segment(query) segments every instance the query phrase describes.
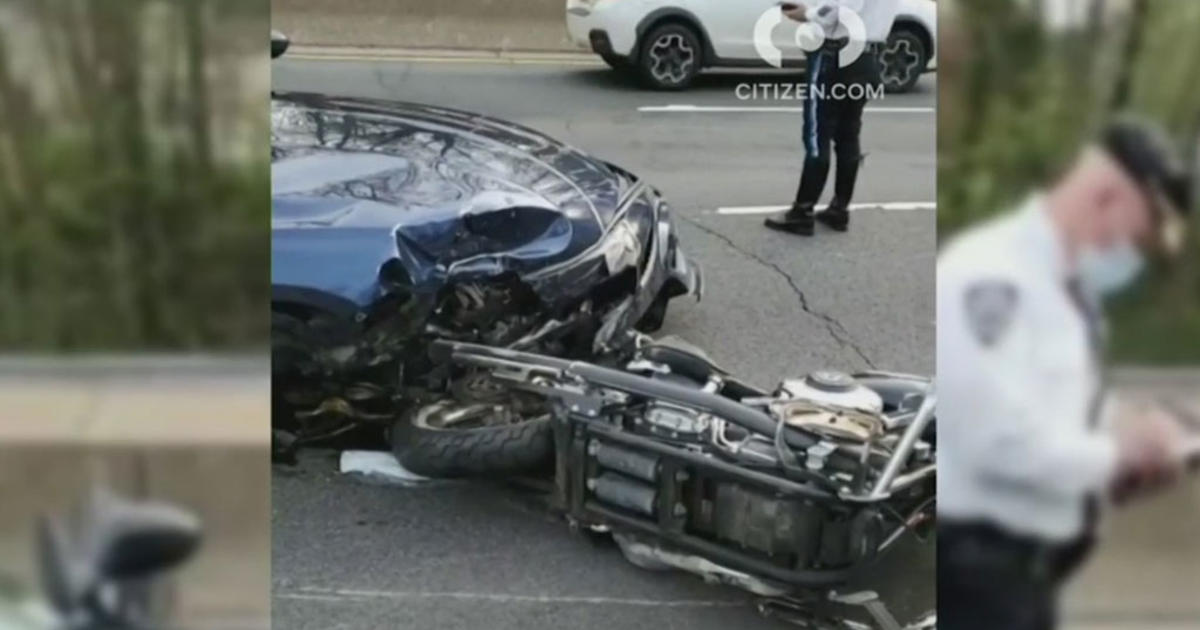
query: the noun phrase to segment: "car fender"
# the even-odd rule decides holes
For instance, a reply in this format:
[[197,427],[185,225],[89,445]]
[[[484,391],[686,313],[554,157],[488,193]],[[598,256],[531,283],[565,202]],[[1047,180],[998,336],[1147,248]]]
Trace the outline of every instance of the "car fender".
[[334,322],[343,327],[345,333],[354,333],[357,329],[357,324],[365,312],[353,301],[345,297],[330,292],[308,287],[289,285],[273,285],[271,289],[272,310],[298,314],[319,313],[332,316]]
[[901,5],[893,26],[893,30],[902,26],[906,26],[920,30],[929,48],[930,67],[932,67],[937,54],[937,9],[936,4],[930,0],[905,0]]

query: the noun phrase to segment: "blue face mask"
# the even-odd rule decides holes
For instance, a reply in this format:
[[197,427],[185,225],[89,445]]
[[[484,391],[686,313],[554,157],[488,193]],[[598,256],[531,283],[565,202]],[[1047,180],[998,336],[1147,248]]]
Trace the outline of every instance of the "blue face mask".
[[1092,247],[1087,247],[1081,250],[1078,261],[1078,275],[1083,289],[1092,295],[1099,297],[1109,296],[1131,285],[1141,272],[1144,266],[1144,258],[1135,246],[1128,242],[1122,242],[1111,247],[1103,249]]

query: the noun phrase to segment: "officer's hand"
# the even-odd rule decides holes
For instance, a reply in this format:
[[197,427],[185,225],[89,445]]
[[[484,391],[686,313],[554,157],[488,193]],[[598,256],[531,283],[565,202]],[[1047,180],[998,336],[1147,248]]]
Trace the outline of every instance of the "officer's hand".
[[1148,407],[1122,419],[1117,428],[1119,457],[1118,472],[1112,488],[1113,500],[1121,502],[1148,495],[1172,485],[1182,473],[1183,462],[1178,458],[1176,446],[1186,437],[1186,432],[1177,419],[1171,414],[1158,407]]
[[781,11],[784,16],[792,20],[799,22],[804,22],[807,20],[805,7],[792,3],[785,3],[780,4]]

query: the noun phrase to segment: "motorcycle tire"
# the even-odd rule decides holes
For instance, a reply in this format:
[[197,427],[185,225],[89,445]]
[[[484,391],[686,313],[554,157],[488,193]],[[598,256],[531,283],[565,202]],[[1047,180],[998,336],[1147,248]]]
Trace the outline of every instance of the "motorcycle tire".
[[511,424],[466,428],[433,427],[419,422],[420,409],[404,415],[393,427],[391,437],[393,453],[404,468],[419,475],[436,478],[455,478],[514,474],[542,469],[551,463],[553,455],[553,440],[550,416],[527,419]]
[[293,407],[286,402],[286,386],[290,380],[297,377],[294,365],[308,356],[310,350],[304,341],[305,321],[290,314],[272,312],[271,327],[272,377],[272,428],[290,431],[295,430],[298,426]]

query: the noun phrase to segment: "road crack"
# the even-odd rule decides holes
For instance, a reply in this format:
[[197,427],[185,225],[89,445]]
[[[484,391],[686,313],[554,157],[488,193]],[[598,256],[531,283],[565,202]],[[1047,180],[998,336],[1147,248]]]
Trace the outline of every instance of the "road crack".
[[762,266],[772,270],[783,278],[796,296],[803,312],[823,322],[828,333],[841,348],[850,348],[870,369],[877,369],[873,361],[855,341],[843,324],[831,315],[811,307],[805,294],[791,275],[778,265],[740,246],[727,236],[687,216],[681,212],[676,212],[675,216],[723,242],[731,248]]

